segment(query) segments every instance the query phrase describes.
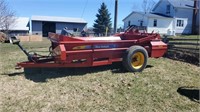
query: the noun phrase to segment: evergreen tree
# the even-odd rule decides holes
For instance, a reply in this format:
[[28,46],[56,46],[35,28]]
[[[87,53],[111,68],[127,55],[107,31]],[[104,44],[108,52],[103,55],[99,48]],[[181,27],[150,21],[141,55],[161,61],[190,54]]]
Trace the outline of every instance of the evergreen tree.
[[94,27],[93,31],[97,34],[105,35],[106,31],[106,26],[108,29],[108,35],[111,31],[112,22],[111,24],[110,12],[109,14],[106,4],[105,6],[105,3],[102,3],[100,9],[99,9],[97,14],[96,15],[97,19],[96,19],[94,24],[93,27]]

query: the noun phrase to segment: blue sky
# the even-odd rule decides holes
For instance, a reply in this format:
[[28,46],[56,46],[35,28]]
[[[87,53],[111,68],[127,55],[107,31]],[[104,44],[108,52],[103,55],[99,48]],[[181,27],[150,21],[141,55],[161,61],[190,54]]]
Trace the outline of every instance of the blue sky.
[[[7,0],[7,3],[8,1],[10,7],[16,12],[16,16],[21,17],[31,17],[32,15],[47,16],[51,16],[70,17],[76,17],[85,19],[88,23],[88,27],[92,27],[93,23],[96,18],[96,14],[102,2],[105,2],[110,13],[111,13],[112,23],[114,20],[114,10],[115,0]],[[118,27],[123,26],[123,24],[122,20],[129,14],[134,10],[140,11],[142,10],[141,5],[142,7],[142,0],[118,0],[119,3],[118,8]],[[159,0],[153,0],[156,2]]]

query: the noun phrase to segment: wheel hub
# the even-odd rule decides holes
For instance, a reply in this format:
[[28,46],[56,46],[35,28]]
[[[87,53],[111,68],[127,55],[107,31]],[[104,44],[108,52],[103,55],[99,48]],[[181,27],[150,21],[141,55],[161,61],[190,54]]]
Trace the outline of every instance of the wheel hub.
[[133,68],[138,69],[142,67],[144,63],[144,54],[140,52],[135,53],[132,57],[132,62],[131,63]]

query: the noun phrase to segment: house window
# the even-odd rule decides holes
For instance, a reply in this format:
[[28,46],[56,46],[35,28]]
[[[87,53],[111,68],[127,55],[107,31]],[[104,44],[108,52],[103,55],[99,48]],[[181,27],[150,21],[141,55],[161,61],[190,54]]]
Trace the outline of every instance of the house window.
[[175,26],[179,27],[183,27],[184,25],[184,20],[177,20],[177,25]]
[[140,21],[140,26],[143,26],[143,21]]
[[170,14],[170,5],[167,5],[166,10],[166,14]]
[[131,26],[131,21],[128,21],[128,26]]
[[153,24],[154,27],[157,27],[157,19],[154,19]]

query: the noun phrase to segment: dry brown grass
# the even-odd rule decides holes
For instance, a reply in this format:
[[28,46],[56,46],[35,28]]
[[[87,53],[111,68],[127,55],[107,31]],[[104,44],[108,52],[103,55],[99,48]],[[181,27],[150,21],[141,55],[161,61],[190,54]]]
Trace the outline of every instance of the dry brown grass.
[[[197,112],[200,105],[194,98],[178,91],[182,87],[186,89],[185,91],[190,92],[187,88],[199,90],[199,80],[200,68],[194,65],[172,60],[166,58],[154,59],[149,59],[148,67],[141,73],[128,73],[123,71],[120,64],[115,64],[111,66],[96,67],[90,68],[71,68],[61,69],[57,68],[47,69],[42,68],[38,69],[15,70],[14,67],[17,62],[26,60],[25,56],[17,47],[17,46],[5,44],[0,44],[0,98],[0,112],[24,111],[33,112],[40,111],[44,112],[55,111],[68,111],[72,112],[83,111],[125,111],[134,112],[138,111],[145,112],[154,111],[158,112],[165,111],[192,111]],[[27,43],[22,43],[26,49],[32,50],[43,51],[48,49],[47,47],[50,43],[38,42],[29,42]],[[194,95],[192,92],[189,94]]]

